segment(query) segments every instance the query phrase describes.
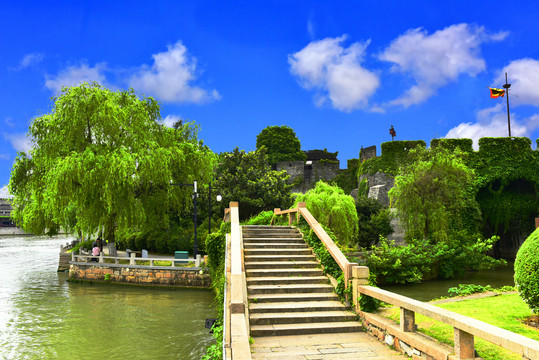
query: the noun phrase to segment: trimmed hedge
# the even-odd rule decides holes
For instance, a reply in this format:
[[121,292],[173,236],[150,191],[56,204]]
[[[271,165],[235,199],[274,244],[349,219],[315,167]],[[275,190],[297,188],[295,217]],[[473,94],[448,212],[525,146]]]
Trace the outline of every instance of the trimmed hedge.
[[515,285],[520,294],[520,295],[534,313],[539,313],[539,256],[536,255],[539,253],[539,229],[536,229],[527,239],[520,248],[517,254],[514,266],[515,274]]
[[440,139],[433,139],[430,144],[431,148],[435,148],[439,146],[449,150],[453,151],[457,148],[464,152],[473,152],[473,140],[465,138],[454,139],[450,138],[442,138]]

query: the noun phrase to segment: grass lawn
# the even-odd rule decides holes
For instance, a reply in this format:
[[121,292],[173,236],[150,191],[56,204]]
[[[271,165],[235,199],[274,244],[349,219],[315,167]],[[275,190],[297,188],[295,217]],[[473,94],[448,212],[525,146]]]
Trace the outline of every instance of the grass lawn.
[[[498,296],[478,299],[465,300],[451,303],[433,304],[442,308],[477,319],[496,326],[533,339],[539,341],[539,330],[533,328],[523,324],[521,320],[531,315],[531,311],[518,294],[507,294]],[[453,340],[453,329],[452,327],[418,314],[416,314],[416,321],[419,331],[447,344],[454,345]],[[475,347],[479,355],[486,360],[507,360],[511,359],[520,360],[520,356],[512,352],[503,349],[491,343],[475,337]],[[383,315],[396,321],[399,322],[399,308],[394,308],[389,310],[385,310]]]

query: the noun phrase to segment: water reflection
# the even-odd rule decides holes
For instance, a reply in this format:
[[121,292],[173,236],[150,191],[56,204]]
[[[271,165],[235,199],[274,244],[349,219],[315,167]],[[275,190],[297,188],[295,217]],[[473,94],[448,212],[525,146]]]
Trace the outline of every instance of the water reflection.
[[390,291],[422,301],[428,301],[443,296],[449,296],[448,289],[452,287],[458,287],[459,284],[465,284],[490,285],[494,288],[498,288],[507,285],[514,286],[514,277],[513,263],[509,263],[505,266],[502,266],[494,270],[468,271],[464,274],[454,279],[428,281],[418,284],[396,285],[382,285],[381,288]]
[[56,273],[59,245],[66,242],[66,238],[0,238],[0,358],[13,359],[200,359],[206,346],[213,341],[204,326],[204,319],[214,315],[210,307],[212,296],[211,291],[185,289],[177,290],[94,284],[72,284],[67,282],[67,274]]

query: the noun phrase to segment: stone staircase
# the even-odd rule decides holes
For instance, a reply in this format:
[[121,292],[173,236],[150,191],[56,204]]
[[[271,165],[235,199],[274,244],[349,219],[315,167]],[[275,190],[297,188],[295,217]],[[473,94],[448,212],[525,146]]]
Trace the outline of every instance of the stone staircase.
[[248,291],[251,337],[268,336],[355,332],[362,331],[361,323],[356,320],[356,315],[347,309],[339,300],[328,278],[323,273],[317,260],[297,229],[291,227],[267,226],[243,226],[244,257]]

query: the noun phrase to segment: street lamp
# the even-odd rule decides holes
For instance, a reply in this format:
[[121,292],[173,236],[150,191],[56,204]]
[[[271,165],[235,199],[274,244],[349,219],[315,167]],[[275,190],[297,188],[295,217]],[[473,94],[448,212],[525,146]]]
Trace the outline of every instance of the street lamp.
[[197,183],[196,179],[193,183],[177,183],[179,184],[173,183],[171,179],[170,181],[170,185],[177,186],[193,186],[193,195],[192,193],[191,197],[193,200],[193,204],[194,208],[193,212],[194,230],[194,258],[196,259],[198,253],[197,244],[197,200],[198,196],[197,187]]
[[[209,182],[208,195],[208,235],[211,234],[211,221],[212,203],[212,199],[211,195],[212,187],[211,182]],[[222,197],[219,193],[216,197],[216,201],[219,202],[223,201],[222,200]]]

